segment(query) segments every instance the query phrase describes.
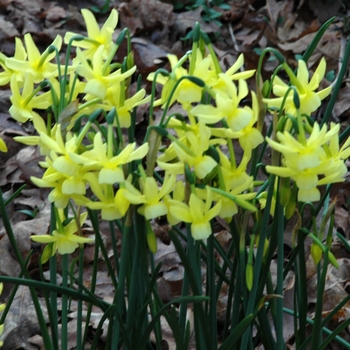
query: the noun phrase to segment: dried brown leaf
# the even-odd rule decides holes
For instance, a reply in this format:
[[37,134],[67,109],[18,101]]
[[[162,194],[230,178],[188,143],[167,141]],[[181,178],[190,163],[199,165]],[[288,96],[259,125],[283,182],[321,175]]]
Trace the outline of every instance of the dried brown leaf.
[[56,22],[66,17],[67,15],[67,14],[63,7],[57,6],[52,6],[43,14],[46,15],[46,20],[53,22]]
[[350,94],[350,84],[346,83],[340,90],[338,95],[337,102],[334,107],[334,115],[338,118],[342,116],[343,114],[347,112],[347,114],[349,113],[350,109],[350,98],[349,100]]
[[0,16],[0,40],[1,42],[10,38],[13,38],[20,35],[14,24],[8,21],[3,17],[5,16]]
[[158,28],[168,28],[174,22],[173,15],[173,6],[169,4],[164,3],[158,0],[148,0],[140,1],[136,0],[132,0],[129,2],[124,2],[120,5],[119,9],[120,13],[120,20],[123,26],[127,26],[133,34],[142,30],[148,30]]
[[193,29],[197,22],[200,24],[201,30],[207,33],[213,33],[219,31],[219,27],[213,22],[209,23],[204,22],[201,16],[202,11],[203,11],[202,7],[198,7],[197,9],[176,14],[176,19],[173,27],[174,29],[172,33],[172,37],[175,38],[178,36],[181,37],[185,37],[188,32]]
[[[4,342],[2,349],[7,350],[12,350],[20,348],[31,350],[35,350],[38,348],[30,344],[28,340],[31,336],[40,332],[40,328],[35,310],[28,287],[23,286],[19,286],[15,297],[13,301],[9,312],[6,318],[6,325],[2,338]],[[44,316],[48,314],[44,303],[40,303]]]

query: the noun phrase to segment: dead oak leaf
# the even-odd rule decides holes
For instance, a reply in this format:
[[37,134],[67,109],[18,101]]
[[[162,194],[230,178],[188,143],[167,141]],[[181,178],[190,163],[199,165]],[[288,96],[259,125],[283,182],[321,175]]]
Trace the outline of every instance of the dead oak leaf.
[[206,33],[214,33],[219,31],[219,26],[213,22],[207,23],[202,19],[201,14],[203,12],[203,8],[201,6],[196,9],[176,14],[176,18],[173,27],[173,31],[172,35],[174,36],[185,37],[188,32],[193,29],[196,23],[198,22],[202,31]]
[[[20,285],[13,301],[9,312],[6,318],[6,324],[2,338],[4,341],[3,350],[10,350],[22,348],[29,350],[34,350],[38,348],[29,343],[28,340],[32,335],[40,333],[40,328],[30,292],[28,288]],[[41,308],[45,317],[47,314],[45,303],[41,303]]]
[[158,27],[167,28],[173,23],[173,6],[169,4],[164,3],[158,0],[146,0],[140,1],[136,0],[132,0],[128,3],[124,2],[120,5],[118,9],[120,13],[120,20],[123,26],[127,26],[133,34],[142,30],[148,30],[158,28]]
[[19,36],[19,33],[14,24],[4,18],[4,16],[0,16],[0,40],[1,42],[5,40],[15,38],[13,37]]
[[346,112],[349,112],[350,108],[350,102],[349,98],[350,94],[350,84],[346,82],[345,86],[340,89],[338,96],[337,101],[334,107],[334,113],[336,117],[339,117]]

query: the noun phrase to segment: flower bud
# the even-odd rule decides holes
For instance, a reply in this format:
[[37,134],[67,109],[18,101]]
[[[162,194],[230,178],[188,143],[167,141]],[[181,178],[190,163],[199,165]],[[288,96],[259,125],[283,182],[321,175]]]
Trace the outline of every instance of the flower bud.
[[253,265],[248,263],[246,267],[246,282],[247,288],[250,292],[251,291],[253,283]]
[[156,236],[149,222],[147,222],[147,243],[149,248],[152,253],[156,253],[157,251],[157,243]]
[[310,249],[310,253],[312,257],[315,264],[317,265],[320,261],[322,257],[322,249],[314,242],[313,242]]

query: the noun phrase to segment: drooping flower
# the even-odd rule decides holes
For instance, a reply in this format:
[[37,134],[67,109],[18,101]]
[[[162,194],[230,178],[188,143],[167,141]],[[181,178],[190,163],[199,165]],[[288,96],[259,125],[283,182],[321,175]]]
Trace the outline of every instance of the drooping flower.
[[[61,255],[65,254],[69,254],[73,253],[80,244],[89,243],[93,241],[93,239],[80,236],[76,234],[77,230],[78,232],[77,221],[73,219],[67,225],[63,226],[62,223],[65,219],[64,215],[63,210],[58,210],[59,216],[57,219],[57,228],[52,233],[52,235],[45,234],[41,235],[34,235],[30,237],[35,242],[52,244],[50,248],[52,257],[57,251]],[[80,225],[83,225],[87,217],[87,212],[86,212],[82,214],[81,213],[79,221]]]
[[215,97],[216,107],[211,105],[204,105],[200,104],[194,107],[190,112],[194,115],[201,121],[208,124],[213,124],[218,122],[224,118],[232,132],[239,132],[248,125],[253,116],[252,110],[248,106],[244,107],[240,107],[241,100],[246,97],[249,91],[246,81],[241,79],[238,82],[238,89],[233,81],[227,76],[221,73],[219,76],[226,85],[226,92],[218,92]]
[[174,189],[176,181],[176,176],[173,174],[166,173],[163,184],[159,190],[156,180],[152,177],[148,177],[144,179],[141,179],[142,186],[142,190],[144,197],[143,202],[141,206],[137,211],[142,215],[148,220],[156,218],[168,214],[168,209],[166,205],[162,199],[167,195]]
[[87,169],[92,170],[99,170],[98,180],[99,184],[113,184],[125,181],[123,170],[121,166],[137,159],[141,159],[148,153],[148,142],[136,149],[136,143],[129,144],[118,154],[110,158],[107,154],[107,145],[103,142],[101,133],[97,133],[94,138],[93,149],[85,152],[80,155],[73,152],[69,156],[78,164],[80,164]]
[[[157,161],[158,165],[163,169],[178,173],[184,172],[183,171],[185,163],[191,168],[192,166],[196,175],[199,179],[203,179],[207,175],[213,170],[217,163],[213,158],[205,153],[211,144],[210,138],[211,134],[210,129],[203,123],[198,123],[198,127],[184,133],[184,137],[173,143],[171,148],[169,148],[169,152],[165,152],[165,154],[159,157]],[[180,161],[176,163],[170,162],[175,155]]]
[[[326,62],[324,58],[322,58],[317,68],[309,82],[309,71],[306,62],[302,60],[298,60],[298,69],[296,77],[290,69],[286,69],[290,79],[290,83],[295,87],[299,96],[300,104],[300,114],[310,114],[319,108],[321,101],[329,95],[331,91],[331,87],[330,86],[319,91],[315,91],[319,88],[320,83],[325,75],[326,67]],[[276,98],[266,98],[262,100],[270,107],[274,107],[281,108],[282,102],[290,86],[290,85],[283,82],[277,75],[273,82],[273,92]],[[286,113],[296,116],[296,108],[293,99],[293,92],[290,92],[287,97],[284,107]]]
[[132,204],[140,204],[144,202],[144,197],[127,179],[124,183],[120,184],[120,187],[115,194],[112,185],[106,184],[100,184],[98,181],[98,177],[97,173],[90,172],[85,175],[85,178],[88,182],[92,191],[97,198],[97,200],[86,203],[87,207],[94,210],[101,210],[101,219],[110,221],[122,218],[126,213],[131,203]]
[[[0,86],[3,86],[9,83],[11,79],[12,75],[16,75],[17,80],[22,81],[23,77],[20,71],[11,69],[6,65],[6,60],[9,58],[0,52],[0,65],[3,69],[3,70],[0,74]],[[17,36],[15,39],[15,52],[13,57],[18,60],[21,61],[25,61],[27,57],[27,54],[23,45],[22,41]]]
[[221,208],[221,201],[217,202],[212,208],[213,200],[212,193],[209,186],[207,188],[206,199],[204,200],[198,197],[195,193],[191,193],[189,202],[188,204],[175,200],[170,200],[170,209],[173,216],[179,220],[191,224],[191,234],[195,240],[204,239],[208,238],[211,235],[212,231],[210,222],[215,216],[219,215]]
[[12,94],[10,98],[11,104],[9,111],[10,115],[17,121],[23,123],[29,120],[33,119],[34,116],[40,117],[37,112],[34,111],[34,109],[47,109],[51,104],[51,97],[50,92],[40,93],[42,94],[36,94],[36,90],[34,90],[34,77],[30,74],[26,74],[24,77],[23,87],[21,92],[21,85],[18,81],[16,75],[12,75],[11,80],[11,88]]
[[[84,49],[84,57],[91,59],[95,53],[98,48],[103,44],[103,58],[106,58],[110,49],[111,45],[113,45],[113,40],[112,36],[118,22],[118,13],[116,9],[112,9],[110,14],[106,21],[100,29],[98,24],[93,14],[90,10],[86,9],[82,9],[81,12],[86,26],[87,32],[87,39],[73,42],[73,46],[80,47],[78,48]],[[71,32],[67,32],[64,38],[64,42],[67,44],[74,37],[72,36],[81,35]]]
[[[338,144],[334,139],[338,137],[340,125],[333,124],[328,132],[325,124],[320,130],[319,124],[315,122],[309,137],[303,143],[295,138],[287,131],[277,133],[277,138],[279,142],[266,138],[269,145],[282,154],[282,166],[267,166],[266,170],[270,173],[283,177],[289,177],[294,180],[298,188],[298,200],[303,202],[310,201],[316,201],[320,199],[320,193],[317,186],[332,183],[344,181],[344,175],[343,158],[349,154],[348,146],[350,145],[348,141],[344,148],[337,152]],[[331,144],[332,151],[328,150]]]
[[27,53],[27,60],[24,59],[23,54],[19,57],[11,57],[6,59],[5,63],[8,68],[12,70],[17,72],[21,72],[23,77],[28,73],[32,75],[34,83],[41,83],[44,79],[58,76],[59,72],[56,64],[50,62],[56,55],[55,51],[51,52],[50,47],[55,47],[60,50],[62,43],[62,38],[58,35],[49,47],[44,51],[41,55],[39,50],[34,42],[32,37],[30,33],[26,33],[24,37],[25,44]]
[[92,62],[89,61],[84,52],[77,48],[77,57],[80,63],[76,69],[78,75],[85,78],[87,82],[84,91],[86,94],[90,94],[103,100],[106,96],[108,88],[117,83],[131,76],[136,70],[136,66],[123,73],[119,70],[112,72],[108,69],[104,70],[104,62],[103,57],[104,47],[102,44],[95,52],[92,58]]
[[[168,78],[158,74],[157,83],[163,84],[162,94],[161,99],[155,102],[155,105],[164,105],[169,98],[172,91],[176,83],[181,77],[188,76],[189,74],[188,70],[182,67],[183,60],[179,61],[176,55],[169,55],[167,56],[170,63],[172,71]],[[170,106],[176,101],[182,104],[183,108],[187,109],[192,103],[201,101],[203,87],[199,86],[189,79],[183,79],[179,84],[176,89],[170,102]],[[213,67],[212,59],[210,55],[204,57],[198,48],[196,56],[196,62],[194,70],[191,75],[202,80],[209,87],[216,83],[217,75]],[[147,79],[152,81],[155,73],[151,73]]]

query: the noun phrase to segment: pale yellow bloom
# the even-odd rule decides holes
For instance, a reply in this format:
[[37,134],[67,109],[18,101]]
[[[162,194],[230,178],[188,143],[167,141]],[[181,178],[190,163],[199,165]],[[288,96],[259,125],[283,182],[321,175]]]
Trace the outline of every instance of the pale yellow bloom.
[[299,190],[298,197],[298,201],[316,201],[320,199],[320,193],[317,186],[332,183],[344,181],[345,170],[344,167],[344,158],[350,155],[349,147],[350,141],[347,141],[340,151],[338,141],[337,141],[340,125],[333,124],[328,132],[325,124],[321,129],[315,121],[311,134],[304,142],[300,142],[287,131],[277,133],[277,138],[279,142],[266,138],[271,147],[283,154],[281,166],[267,166],[266,170],[271,173],[283,177],[289,177],[294,180]]
[[[92,58],[98,48],[102,45],[104,46],[103,53],[103,58],[106,58],[112,45],[114,44],[113,41],[112,36],[118,22],[118,13],[116,9],[112,9],[110,14],[106,21],[100,29],[98,24],[93,14],[90,10],[86,9],[82,9],[81,12],[83,16],[86,26],[87,32],[87,39],[73,42],[73,46],[79,47],[84,49],[84,55],[88,58]],[[72,32],[67,32],[64,38],[64,41],[67,45],[73,36],[80,35]]]
[[94,138],[93,149],[85,152],[80,155],[73,152],[69,154],[70,158],[78,164],[81,164],[85,169],[92,170],[98,170],[99,172],[98,180],[100,184],[113,184],[125,181],[122,165],[129,163],[137,159],[142,159],[147,153],[149,148],[148,143],[146,143],[136,149],[136,143],[129,144],[116,155],[110,158],[107,154],[107,144],[103,142],[101,133],[97,133]]
[[[181,77],[190,75],[189,74],[188,70],[182,67],[183,62],[179,62],[177,56],[169,54],[167,57],[170,63],[172,71],[169,77],[165,77],[159,74],[158,77],[157,82],[163,85],[162,94],[161,99],[155,102],[155,105],[165,104],[170,97],[170,94],[176,83]],[[170,102],[170,106],[176,101],[182,104],[184,109],[190,108],[191,103],[200,101],[202,96],[203,88],[187,79],[183,79],[178,86]],[[213,67],[212,59],[210,55],[203,57],[201,52],[198,48],[196,55],[196,62],[194,70],[191,76],[199,78],[209,87],[215,84],[217,79],[217,75]],[[149,80],[153,80],[154,76],[153,72],[146,78]]]
[[142,215],[148,220],[156,218],[168,214],[168,209],[166,205],[162,199],[167,195],[174,189],[176,181],[176,176],[173,174],[170,175],[166,173],[163,184],[159,190],[156,180],[152,177],[148,177],[144,179],[141,179],[142,188],[142,192],[144,196],[143,204],[137,211]]
[[104,70],[104,62],[103,57],[104,47],[105,46],[101,45],[94,54],[92,58],[92,62],[89,62],[84,52],[77,48],[77,57],[80,63],[76,69],[78,75],[85,78],[87,82],[85,87],[84,92],[98,98],[103,99],[105,98],[107,93],[107,89],[114,84],[116,84],[129,77],[136,71],[136,66],[123,73],[119,70],[112,72],[108,69]]
[[[0,52],[0,65],[3,69],[3,70],[0,74],[0,86],[3,86],[9,83],[11,79],[12,75],[16,75],[17,80],[22,81],[23,77],[20,71],[10,69],[6,64],[6,60],[9,58]],[[27,54],[23,45],[22,41],[17,37],[15,39],[15,52],[13,57],[18,60],[21,61],[25,61],[27,57]]]
[[100,184],[98,181],[98,177],[97,173],[87,173],[84,177],[88,182],[94,194],[98,200],[86,203],[87,207],[94,210],[101,210],[101,219],[110,221],[122,218],[126,213],[131,203],[132,204],[139,204],[144,202],[144,196],[127,180],[122,184],[115,194],[114,193],[112,185],[106,184]]
[[[302,60],[298,60],[298,69],[296,77],[292,72],[288,73],[291,80],[291,84],[294,85],[299,96],[300,104],[300,114],[310,114],[318,109],[321,104],[321,101],[329,95],[331,91],[331,87],[328,87],[322,90],[316,92],[325,74],[326,68],[326,62],[323,57],[309,82],[309,71],[306,62]],[[290,85],[283,82],[280,78],[276,76],[273,83],[273,92],[276,98],[267,98],[262,100],[270,107],[274,107],[281,108],[283,98],[290,87]],[[296,115],[296,108],[293,99],[293,90],[288,95],[284,108],[285,112],[288,114]]]
[[[82,237],[75,234],[78,230],[76,219],[71,221],[65,226],[61,225],[65,218],[63,212],[63,210],[59,210],[60,222],[57,226],[56,230],[52,231],[52,235],[43,234],[45,235],[37,235],[31,236],[31,239],[36,242],[53,244],[52,252],[52,256],[57,252],[62,255],[65,254],[72,254],[79,245],[79,244],[90,243],[94,239]],[[87,217],[87,212],[81,214],[79,222],[83,225]]]
[[[62,44],[62,38],[58,35],[52,43],[45,51],[41,54],[34,42],[32,37],[30,33],[26,33],[24,37],[25,44],[27,53],[27,60],[25,60],[25,56],[22,54],[16,57],[7,58],[5,62],[6,66],[10,69],[17,72],[21,72],[24,81],[26,74],[32,74],[34,83],[41,83],[44,79],[58,76],[58,70],[57,65],[50,62],[57,54],[54,52],[49,53],[49,47],[55,46],[59,51]],[[18,77],[15,78],[18,80]]]
[[25,122],[32,119],[34,115],[39,117],[38,113],[33,110],[36,109],[42,109],[46,110],[51,104],[51,97],[50,92],[47,92],[35,95],[34,86],[34,77],[30,74],[25,74],[24,79],[23,86],[17,79],[16,75],[12,75],[11,80],[11,90],[12,94],[10,98],[11,104],[9,111],[10,114],[16,121],[24,123]]
[[204,201],[197,196],[196,194],[192,193],[188,204],[186,204],[176,200],[170,200],[170,209],[173,216],[179,220],[191,224],[191,234],[195,240],[204,239],[208,238],[212,232],[210,222],[215,216],[219,215],[221,208],[221,200],[212,207],[213,200],[212,193],[209,187],[207,187],[206,201]]
[[238,82],[238,89],[233,81],[231,81],[229,77],[224,74],[219,74],[219,76],[226,85],[226,92],[218,92],[215,98],[216,106],[199,104],[191,110],[191,113],[197,117],[201,121],[208,124],[213,124],[225,119],[230,129],[234,132],[239,132],[248,125],[253,117],[252,110],[248,107],[240,107],[241,100],[247,96],[248,92],[248,86],[245,80],[240,79]]
[[184,172],[184,165],[186,164],[191,168],[192,168],[198,178],[203,179],[213,170],[217,163],[210,155],[205,154],[211,145],[223,143],[223,144],[227,141],[219,139],[211,139],[211,129],[201,122],[196,124],[186,125],[183,130],[176,127],[176,123],[171,123],[178,135],[182,135],[178,140],[173,142],[157,160],[157,163],[160,168],[175,174],[180,174]]

